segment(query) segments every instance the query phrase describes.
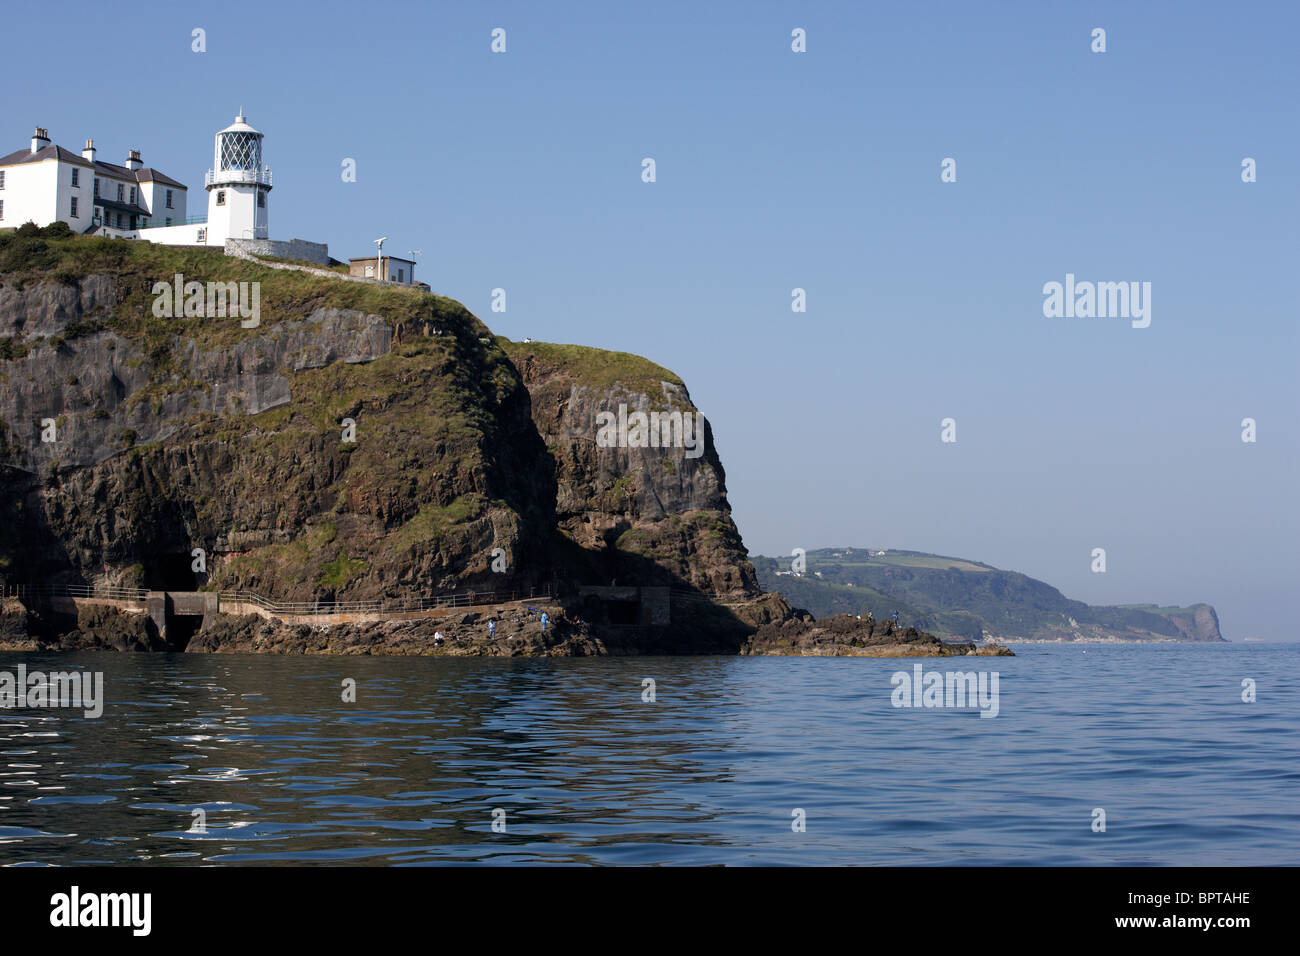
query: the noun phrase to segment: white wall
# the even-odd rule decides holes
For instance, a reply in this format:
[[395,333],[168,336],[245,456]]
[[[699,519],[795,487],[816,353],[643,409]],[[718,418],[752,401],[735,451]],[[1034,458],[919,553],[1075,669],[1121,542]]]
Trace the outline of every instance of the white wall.
[[[0,192],[0,200],[4,200],[2,228],[15,228],[30,220],[43,227],[56,220],[63,220],[76,232],[83,232],[91,226],[95,204],[94,179],[99,178],[102,197],[116,201],[118,183],[123,186],[123,202],[130,202],[132,188],[137,190],[136,201],[150,210],[151,220],[161,225],[169,215],[178,222],[188,217],[186,189],[153,182],[138,183],[97,174],[93,168],[59,161],[52,158],[41,162],[5,167],[5,187]],[[165,205],[166,189],[173,191],[173,208],[168,210]],[[71,198],[78,198],[77,217],[71,216]],[[72,172],[78,170],[79,186],[72,187]]]
[[5,188],[0,191],[0,199],[4,200],[3,219],[0,223],[0,228],[16,228],[30,220],[41,226],[47,225],[59,218],[57,204],[57,181],[59,164],[53,158],[42,162],[5,167]]
[[[167,185],[160,182],[148,181],[140,185],[145,206],[150,210],[151,221],[154,226],[164,226],[166,218],[170,217],[177,222],[186,218],[186,189]],[[169,189],[173,192],[173,207],[168,209],[166,205],[166,194]]]
[[200,242],[198,238],[198,231],[208,229],[204,223],[167,227],[154,227],[139,230],[133,234],[135,238],[156,243],[174,245],[212,245],[221,243],[213,243],[210,239]]
[[[94,172],[91,168],[68,163],[56,163],[58,168],[57,177],[57,218],[67,222],[72,230],[79,233],[85,231],[91,224],[93,218],[94,206],[93,186]],[[71,216],[71,200],[75,196],[78,201],[77,217]],[[72,174],[74,169],[78,171],[79,183],[77,187],[72,187]]]
[[[209,243],[223,243],[226,238],[254,238],[267,237],[268,207],[259,208],[256,204],[256,188],[251,184],[237,184],[215,187],[208,190],[208,211]],[[218,189],[225,192],[225,205],[217,205]],[[270,201],[268,196],[266,201],[269,208]]]

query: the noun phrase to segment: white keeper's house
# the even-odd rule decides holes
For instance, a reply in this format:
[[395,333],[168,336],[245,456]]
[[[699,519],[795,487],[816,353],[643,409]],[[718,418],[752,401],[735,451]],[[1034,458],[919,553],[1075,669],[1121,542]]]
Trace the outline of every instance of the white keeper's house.
[[[271,171],[263,165],[263,133],[249,125],[241,110],[233,123],[215,134],[213,165],[203,180],[207,196],[206,215],[190,216],[186,185],[142,163],[140,150],[131,149],[123,166],[97,160],[93,140],[87,140],[80,155],[52,144],[46,128],[36,128],[29,147],[0,157],[0,228],[15,228],[29,221],[42,227],[61,219],[77,232],[172,245],[224,247],[227,254],[272,256],[305,260],[323,265],[343,265],[329,257],[327,244],[300,240],[278,241],[269,239],[268,205],[272,182]],[[377,263],[374,257],[354,263],[351,275],[375,281],[426,286],[414,281],[414,262],[387,256]]]

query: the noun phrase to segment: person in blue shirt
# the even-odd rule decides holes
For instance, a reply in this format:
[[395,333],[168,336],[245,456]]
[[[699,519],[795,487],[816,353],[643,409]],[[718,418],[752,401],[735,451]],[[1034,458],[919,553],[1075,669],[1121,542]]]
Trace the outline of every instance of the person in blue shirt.
[[494,637],[496,625],[496,620],[490,620],[488,626],[489,638],[491,639]]
[[540,620],[542,633],[545,633],[546,631],[548,620],[548,616],[546,612],[542,612]]

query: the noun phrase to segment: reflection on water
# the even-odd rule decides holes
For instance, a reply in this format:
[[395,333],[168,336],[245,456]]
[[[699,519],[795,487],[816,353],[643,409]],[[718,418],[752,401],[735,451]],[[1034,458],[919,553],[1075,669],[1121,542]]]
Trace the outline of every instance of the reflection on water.
[[[688,658],[513,660],[127,655],[0,655],[0,670],[84,667],[105,671],[105,716],[89,721],[78,711],[0,710],[0,864],[295,864],[525,863],[879,863],[1290,864],[1300,855],[1296,729],[1300,698],[1292,681],[1300,646],[1022,647],[1019,658],[926,661],[927,669],[1000,671],[1000,714],[892,708],[890,675],[912,662],[853,659]],[[1241,678],[1258,681],[1258,702],[1240,701]],[[1095,806],[1107,811],[1107,833],[1090,830]],[[795,807],[807,813],[806,833],[790,827]],[[645,677],[656,680],[656,701],[641,700]],[[356,680],[356,703],[343,702],[345,677]],[[493,831],[493,810],[504,811],[505,832]]]

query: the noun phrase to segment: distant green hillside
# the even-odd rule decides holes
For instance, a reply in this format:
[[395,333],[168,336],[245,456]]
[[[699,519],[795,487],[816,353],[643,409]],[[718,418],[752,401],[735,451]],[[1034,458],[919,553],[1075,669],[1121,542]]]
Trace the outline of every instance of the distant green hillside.
[[950,639],[1072,640],[1087,639],[1222,641],[1216,613],[1209,604],[1162,608],[1152,605],[1093,606],[1066,598],[1057,589],[1021,573],[1004,571],[976,561],[910,551],[860,548],[829,548],[806,552],[806,570],[801,576],[791,573],[792,558],[752,557],[762,588],[782,593],[791,603],[820,617],[840,613],[873,613],[880,619],[897,609],[903,622]]

